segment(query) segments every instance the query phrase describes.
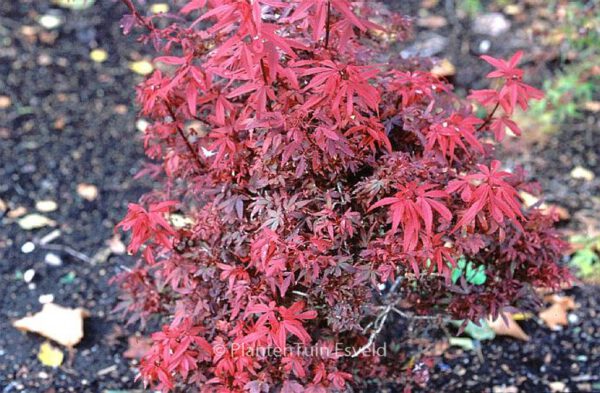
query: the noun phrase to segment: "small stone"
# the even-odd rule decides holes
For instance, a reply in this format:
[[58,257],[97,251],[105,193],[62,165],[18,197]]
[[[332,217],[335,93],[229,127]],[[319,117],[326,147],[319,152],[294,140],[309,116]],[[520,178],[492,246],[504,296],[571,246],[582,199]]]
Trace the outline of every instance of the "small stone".
[[575,323],[579,322],[579,317],[575,314],[573,313],[569,313],[568,316],[568,322],[571,324],[577,324]]
[[424,57],[430,57],[441,53],[446,47],[448,43],[448,38],[434,33],[428,32],[420,35],[415,43],[402,51],[400,53],[403,58],[407,58],[415,56]]
[[98,190],[96,186],[91,184],[83,183],[81,183],[77,185],[77,189],[76,190],[78,195],[82,197],[84,199],[91,202],[91,201],[95,200],[98,196]]
[[0,109],[5,109],[11,106],[11,102],[12,104],[10,97],[2,95],[1,97],[0,95]]
[[491,46],[491,42],[489,40],[485,39],[481,41],[479,45],[479,52],[484,54],[488,52]]
[[52,59],[49,55],[45,53],[41,53],[38,57],[37,59],[37,63],[41,66],[47,66],[52,64]]
[[589,101],[584,104],[584,108],[589,111],[596,113],[596,112],[600,112],[600,101]]
[[447,25],[447,21],[445,17],[434,15],[424,17],[420,18],[417,20],[417,24],[419,27],[423,27],[431,29],[436,29],[444,27]]
[[82,10],[91,7],[95,2],[95,0],[54,0],[54,3],[61,7],[70,9],[75,10]]
[[127,106],[122,104],[119,104],[114,107],[115,114],[116,113],[122,115],[127,114],[128,110]]
[[508,15],[515,16],[513,15],[517,15],[523,12],[523,7],[519,4],[509,4],[504,8],[504,12]]
[[35,249],[35,245],[33,242],[27,241],[29,242],[24,243],[21,248],[21,252],[28,254],[34,251]]
[[552,393],[558,393],[565,392],[566,384],[563,382],[559,381],[549,382],[549,386]]
[[31,230],[41,228],[47,226],[52,226],[56,225],[56,222],[46,217],[36,213],[32,213],[19,219],[18,223],[21,228],[25,230]]
[[29,283],[31,283],[35,275],[35,270],[33,269],[29,269],[24,272],[23,277],[24,282]]
[[592,181],[595,177],[594,173],[588,169],[585,168],[581,166],[577,166],[572,170],[570,174],[572,178],[576,179],[580,179],[588,181]]
[[475,33],[487,35],[495,37],[507,32],[510,29],[511,25],[510,21],[501,13],[494,12],[480,15],[474,20],[472,28]]
[[43,304],[52,303],[54,300],[54,295],[52,294],[42,294],[44,295],[40,295],[38,299],[39,303]]
[[63,262],[60,256],[57,255],[53,253],[49,253],[45,255],[44,261],[47,265],[58,267],[56,266],[61,266]]
[[36,209],[41,212],[51,212],[56,210],[58,206],[57,203],[51,200],[40,200],[42,201],[37,201],[35,205]]
[[38,22],[44,28],[49,30],[57,28],[62,25],[63,21],[61,17],[56,15],[50,14],[46,14],[39,17]]
[[136,129],[141,132],[145,132],[145,131],[149,125],[149,122],[146,120],[141,118],[137,120],[135,124],[136,125]]
[[38,373],[38,378],[42,379],[46,379],[49,378],[49,374],[43,371],[42,371]]
[[509,385],[511,386],[501,385],[496,385],[498,386],[493,386],[493,390],[492,388],[493,393],[518,393],[518,388],[515,386]]

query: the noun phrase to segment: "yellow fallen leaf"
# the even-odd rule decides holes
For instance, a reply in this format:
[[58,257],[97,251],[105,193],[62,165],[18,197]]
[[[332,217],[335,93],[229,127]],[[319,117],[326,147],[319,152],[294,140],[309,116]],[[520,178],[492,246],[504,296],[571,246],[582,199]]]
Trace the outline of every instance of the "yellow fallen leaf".
[[439,77],[446,77],[454,75],[456,73],[456,69],[454,65],[448,59],[444,58],[444,59],[439,62],[439,63],[435,65],[431,71],[431,73]]
[[105,62],[108,58],[108,54],[105,50],[101,49],[95,49],[90,52],[90,59],[95,62],[100,63]]
[[150,6],[150,11],[155,14],[166,13],[169,11],[169,5],[165,3],[157,3]]
[[152,64],[149,61],[145,60],[139,60],[141,61],[130,62],[129,67],[132,71],[140,75],[147,75],[153,72],[154,68]]
[[530,313],[514,313],[513,315],[512,313],[512,318],[514,321],[527,320],[532,318],[532,314]]
[[530,338],[514,320],[511,314],[505,314],[508,323],[507,325],[502,317],[498,317],[496,320],[492,320],[491,317],[486,320],[490,328],[498,335],[503,335],[508,336],[519,339],[527,342]]
[[25,230],[31,230],[40,228],[48,226],[55,226],[56,222],[42,215],[36,213],[32,213],[25,216],[19,219],[18,223],[21,228]]
[[13,326],[22,331],[37,333],[62,345],[68,347],[72,347],[78,343],[83,337],[83,319],[89,316],[88,312],[81,308],[72,309],[63,307],[52,303],[48,303],[43,306],[41,311],[31,316],[25,317],[13,322]]
[[40,345],[40,348],[37,356],[41,363],[46,366],[53,367],[57,367],[61,365],[63,361],[64,356],[61,350],[53,346],[47,341]]

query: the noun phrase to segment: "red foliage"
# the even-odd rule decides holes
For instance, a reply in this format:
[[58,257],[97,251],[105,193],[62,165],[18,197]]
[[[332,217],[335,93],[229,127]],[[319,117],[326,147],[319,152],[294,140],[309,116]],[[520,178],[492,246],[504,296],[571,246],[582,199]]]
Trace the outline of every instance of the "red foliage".
[[[144,197],[140,205],[130,204],[127,216],[117,227],[132,231],[129,252],[143,254],[135,268],[119,277],[124,292],[121,307],[135,321],[157,314],[168,317],[162,331],[153,335],[154,346],[141,363],[142,379],[166,392],[181,383],[203,392],[315,392],[345,391],[372,377],[400,378],[407,369],[402,362],[372,354],[349,357],[344,348],[356,350],[368,341],[364,328],[380,313],[381,285],[393,281],[404,306],[420,314],[450,313],[454,319],[478,319],[509,305],[525,304],[532,286],[556,286],[568,276],[557,264],[564,245],[552,229],[552,219],[521,205],[517,191],[524,186],[520,172],[508,172],[492,157],[489,134],[501,141],[507,129],[521,133],[511,117],[516,105],[526,110],[529,100],[542,94],[522,81],[523,71],[516,68],[521,52],[508,61],[484,57],[496,69],[487,76],[501,80],[499,89],[473,91],[469,97],[490,109],[482,120],[472,112],[472,103],[452,95],[450,86],[413,62],[386,57],[386,38],[405,35],[409,21],[389,12],[377,2],[353,3],[346,0],[189,0],[169,22],[158,16],[142,16],[130,0],[124,0],[132,12],[122,20],[125,31],[138,27],[147,31],[140,41],[152,43],[161,54],[156,59],[157,70],[137,88],[141,114],[152,122],[143,135],[147,155],[156,162],[143,171],[160,179],[162,186]],[[485,267],[486,284],[451,283],[450,274],[459,256]],[[428,361],[407,371],[420,384],[426,382]],[[284,350],[278,354],[259,350],[267,348]],[[284,351],[296,346],[306,347],[302,351]]]

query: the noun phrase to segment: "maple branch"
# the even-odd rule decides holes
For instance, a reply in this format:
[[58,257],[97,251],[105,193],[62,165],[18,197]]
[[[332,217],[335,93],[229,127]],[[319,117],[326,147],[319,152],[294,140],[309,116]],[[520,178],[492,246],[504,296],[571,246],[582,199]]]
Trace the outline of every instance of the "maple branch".
[[393,308],[393,304],[389,304],[384,310],[383,312],[378,315],[375,321],[375,329],[370,335],[367,343],[360,348],[354,353],[352,355],[353,358],[357,357],[372,346],[376,338],[379,334],[383,328],[388,317],[390,312]]
[[[267,72],[266,66],[263,58],[260,59],[260,63],[263,79],[265,86],[267,86],[269,85],[268,81]],[[266,104],[267,102],[267,108],[270,110],[268,111],[272,111],[272,108],[270,100],[269,100],[267,96]]]
[[184,141],[189,151],[194,158],[199,168],[199,169],[203,169],[203,165],[197,153],[194,149],[184,132],[182,128],[177,125],[175,113],[169,104],[169,103],[163,100],[166,107],[169,113],[173,120],[175,126],[179,134]]
[[482,130],[485,126],[489,124],[495,113],[499,107],[499,101],[488,115],[485,120],[483,124],[482,124],[477,128],[477,132],[478,131]]
[[154,31],[154,26],[150,23],[144,18],[141,15],[137,10],[135,6],[132,1],[133,0],[121,0],[127,7],[135,18],[144,26],[150,31]]
[[330,27],[331,7],[331,1],[328,1],[327,7],[327,11],[326,30],[325,45],[325,49],[329,49],[328,48],[330,33]]

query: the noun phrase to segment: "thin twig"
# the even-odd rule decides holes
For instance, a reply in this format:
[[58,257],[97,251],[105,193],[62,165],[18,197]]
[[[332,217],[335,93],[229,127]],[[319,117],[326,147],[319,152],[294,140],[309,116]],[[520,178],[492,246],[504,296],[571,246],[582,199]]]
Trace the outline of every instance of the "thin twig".
[[328,48],[330,33],[330,27],[331,7],[331,1],[328,1],[327,8],[326,30],[325,45],[325,49],[329,49]]
[[199,168],[199,169],[203,169],[203,165],[198,154],[194,149],[184,132],[182,128],[177,125],[175,113],[171,107],[168,102],[164,101],[165,105],[171,116],[174,124],[179,134],[184,141],[189,151],[194,158]]
[[40,244],[40,248],[50,250],[57,251],[61,251],[66,253],[75,258],[87,263],[91,263],[92,259],[87,255],[76,250],[70,247],[65,245],[53,244]]
[[364,352],[370,348],[374,343],[376,338],[379,334],[383,328],[391,310],[393,309],[392,305],[388,305],[384,311],[378,316],[375,325],[376,327],[369,337],[367,344],[358,349],[355,353],[353,353],[351,357],[357,357]]
[[482,124],[477,128],[477,132],[478,131],[482,130],[485,126],[489,124],[495,113],[499,107],[499,101],[488,115],[485,120],[483,124]]

